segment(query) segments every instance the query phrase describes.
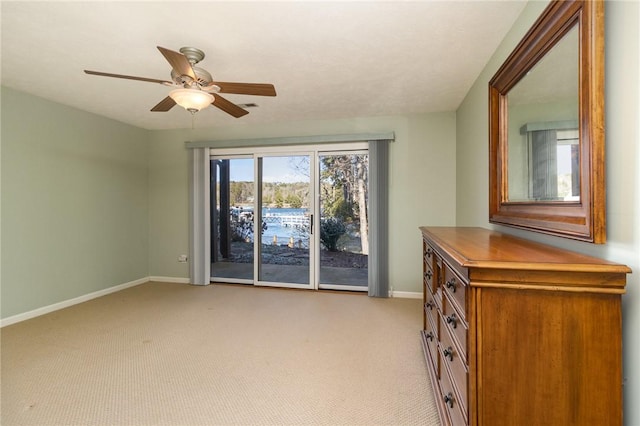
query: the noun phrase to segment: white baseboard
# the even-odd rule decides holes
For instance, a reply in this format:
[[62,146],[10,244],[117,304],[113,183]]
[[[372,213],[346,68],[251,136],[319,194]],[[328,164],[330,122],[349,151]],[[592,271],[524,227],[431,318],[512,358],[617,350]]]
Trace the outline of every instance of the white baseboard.
[[160,282],[179,283],[184,283],[189,284],[190,282],[190,278],[176,277],[154,276],[150,276],[149,278],[148,276],[148,281]]
[[148,282],[150,277],[145,277],[139,279],[104,289],[71,299],[43,307],[30,311],[5,318],[0,320],[0,328],[23,321],[43,315],[62,309],[81,303],[109,294]]
[[397,298],[421,299],[423,298],[423,293],[419,292],[408,292],[398,291],[394,291],[393,290],[392,297]]

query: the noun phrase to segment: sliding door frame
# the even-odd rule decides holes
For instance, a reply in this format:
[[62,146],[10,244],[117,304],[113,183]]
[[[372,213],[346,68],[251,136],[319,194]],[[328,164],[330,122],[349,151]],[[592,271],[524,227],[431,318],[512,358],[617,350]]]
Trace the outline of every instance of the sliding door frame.
[[[209,158],[213,159],[228,158],[249,158],[253,155],[254,163],[254,212],[258,212],[260,198],[259,193],[262,180],[259,176],[259,158],[274,156],[289,156],[310,155],[311,192],[310,209],[313,215],[313,225],[314,232],[311,239],[309,258],[310,266],[310,285],[304,285],[264,282],[259,281],[259,273],[258,269],[260,252],[259,239],[254,237],[254,275],[253,280],[233,280],[240,283],[251,284],[258,286],[271,286],[297,288],[320,289],[318,288],[366,291],[367,287],[332,285],[320,285],[320,240],[319,236],[320,224],[320,215],[317,211],[320,205],[319,180],[319,156],[324,155],[369,152],[369,142],[360,142],[332,143],[249,147],[227,148],[209,148]],[[261,229],[261,224],[258,222],[260,215],[254,213],[254,229]]]
[[[212,232],[210,257],[209,262],[211,264],[210,277],[210,281],[213,281],[214,265],[215,265],[214,258],[214,244],[216,244],[213,237],[215,235],[212,230],[216,227],[215,220],[218,215],[212,205],[210,216],[210,222],[211,220],[210,228]],[[213,160],[252,160],[255,169],[255,158],[251,153],[227,155],[219,156],[221,155],[213,155],[209,152],[210,163]],[[253,285],[253,279],[239,278],[233,278],[223,277],[225,283],[240,284]],[[213,202],[214,200],[219,201],[215,195],[216,189],[215,187],[210,187],[210,201]],[[209,181],[213,180],[213,176],[211,176]],[[255,187],[255,176],[254,178],[254,189]]]
[[[316,151],[316,155],[315,162],[318,168],[316,172],[317,184],[316,182],[317,196],[317,200],[318,210],[321,206],[320,181],[320,156],[343,155],[358,155],[364,154],[369,155],[369,147],[368,143],[363,143],[361,149],[354,149],[348,146],[341,145],[336,149],[323,149]],[[321,263],[320,238],[316,238],[316,244],[317,248],[316,253],[315,266],[315,282],[318,289],[364,292],[368,292],[368,286],[363,286],[322,283],[320,275],[322,266]],[[318,214],[318,223],[316,229],[320,230],[320,214]]]
[[[308,201],[311,218],[315,223],[317,204],[316,189],[315,163],[314,165],[315,154],[312,149],[304,149],[298,150],[290,149],[285,152],[272,152],[254,153],[255,200],[254,203],[254,229],[259,230],[262,225],[262,208],[261,204],[262,200],[263,170],[263,159],[271,157],[309,157],[309,186],[310,192]],[[316,240],[314,231],[318,229],[313,222],[311,225],[309,240],[310,240],[308,257],[309,262],[308,283],[304,284],[289,282],[281,282],[265,281],[261,280],[262,254],[262,235],[254,234],[254,285],[259,286],[301,289],[317,289],[317,284],[314,279],[316,266],[315,261],[316,244],[311,244]]]

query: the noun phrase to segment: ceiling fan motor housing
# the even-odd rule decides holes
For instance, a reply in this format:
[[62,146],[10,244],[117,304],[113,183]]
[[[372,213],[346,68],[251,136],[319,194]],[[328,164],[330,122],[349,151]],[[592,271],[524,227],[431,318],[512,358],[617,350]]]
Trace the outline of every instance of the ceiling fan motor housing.
[[[195,82],[199,87],[206,87],[212,85],[213,79],[209,72],[199,67],[191,66],[197,79]],[[187,87],[191,87],[194,82],[189,76],[183,75],[179,75],[175,70],[171,70],[171,77],[174,82],[180,85]]]
[[[213,80],[210,73],[203,69],[195,66],[198,63],[204,59],[205,54],[202,50],[192,47],[181,47],[180,51],[187,59],[191,65],[196,78],[195,82],[199,88],[205,87],[211,85]],[[172,68],[171,77],[174,82],[186,88],[193,87],[194,80],[189,76],[180,74],[173,69]]]
[[181,47],[180,51],[189,61],[193,66],[205,58],[205,54],[202,50],[192,47]]

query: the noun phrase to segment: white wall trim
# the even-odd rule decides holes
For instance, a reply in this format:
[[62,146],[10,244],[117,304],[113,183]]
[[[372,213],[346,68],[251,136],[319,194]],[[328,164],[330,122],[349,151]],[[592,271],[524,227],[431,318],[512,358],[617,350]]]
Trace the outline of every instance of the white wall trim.
[[411,292],[397,291],[393,291],[392,293],[392,297],[397,298],[421,299],[423,298],[423,293],[419,292]]
[[148,282],[150,277],[145,277],[139,279],[118,285],[104,289],[71,299],[60,302],[6,318],[0,320],[0,328],[23,321],[37,317],[78,304],[106,295]]
[[184,283],[189,284],[191,279],[187,278],[179,277],[156,276],[150,276],[149,278],[148,276],[148,281],[156,282],[177,283]]

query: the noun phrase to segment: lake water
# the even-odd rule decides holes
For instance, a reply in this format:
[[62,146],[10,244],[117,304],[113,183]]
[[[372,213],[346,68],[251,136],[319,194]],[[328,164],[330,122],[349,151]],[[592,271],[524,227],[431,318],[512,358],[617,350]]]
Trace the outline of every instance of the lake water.
[[[292,238],[296,246],[308,247],[308,242],[309,236],[307,231],[299,226],[287,226],[281,222],[289,218],[293,217],[301,219],[309,216],[308,209],[284,208],[262,208],[262,215],[265,226],[262,236],[262,240],[264,244],[272,244],[275,236],[278,245],[288,244]],[[249,214],[254,210],[250,208],[234,209],[234,214]]]
[[303,228],[296,226],[283,226],[280,222],[270,220],[270,218],[286,216],[307,217],[309,214],[307,209],[283,208],[263,208],[262,213],[263,219],[266,223],[266,228],[262,235],[262,243],[269,244],[273,243],[274,235],[277,239],[277,245],[289,244],[291,238],[293,238],[294,244],[298,246],[301,240],[302,247],[308,247],[308,231]]
[[[263,208],[262,213],[266,226],[262,235],[262,243],[269,245],[274,244],[274,236],[277,245],[285,245],[290,244],[292,238],[295,247],[305,248],[309,248],[309,237],[308,230],[299,226],[284,226],[279,219],[286,219],[287,217],[304,218],[309,218],[309,213],[308,209],[298,208]],[[339,241],[340,250],[345,250],[356,253],[361,252],[361,243],[360,238],[357,232],[347,232]],[[248,212],[253,212],[252,208],[246,208],[241,211]]]

